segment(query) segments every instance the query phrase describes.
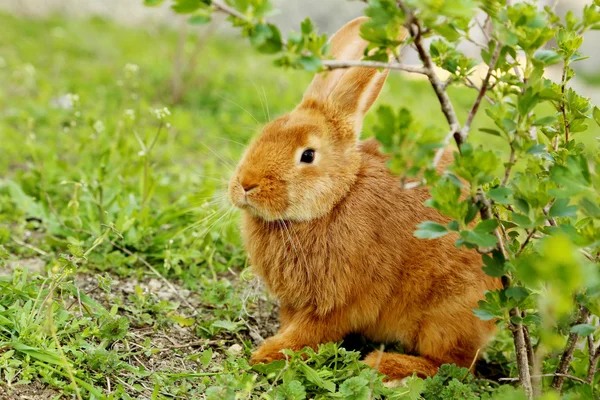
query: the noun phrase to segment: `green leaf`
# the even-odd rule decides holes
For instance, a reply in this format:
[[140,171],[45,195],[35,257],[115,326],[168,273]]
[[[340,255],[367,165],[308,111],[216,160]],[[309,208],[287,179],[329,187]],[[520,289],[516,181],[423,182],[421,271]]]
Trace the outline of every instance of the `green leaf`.
[[587,198],[583,198],[579,203],[587,215],[594,218],[600,218],[600,207],[596,202],[592,201]]
[[52,352],[48,350],[40,349],[33,347],[17,342],[12,342],[5,345],[10,348],[11,347],[17,351],[28,355],[31,357],[46,363],[65,367],[65,360],[56,352]]
[[506,264],[503,258],[499,252],[494,251],[492,257],[485,253],[482,257],[485,265],[482,268],[486,275],[494,277],[501,277],[505,275],[507,271]]
[[526,288],[518,286],[514,286],[507,289],[505,293],[508,298],[514,298],[517,302],[521,302],[521,301],[529,296],[529,292]]
[[487,310],[477,308],[473,310],[474,315],[476,316],[480,319],[484,321],[487,321],[496,318],[496,315]]
[[533,124],[533,125],[538,126],[550,125],[556,122],[557,120],[556,116],[548,116],[541,118],[534,121]]
[[170,7],[177,13],[184,14],[191,13],[199,9],[202,4],[200,0],[174,0],[174,4]]
[[502,133],[500,131],[493,129],[484,128],[480,128],[480,131],[490,134],[495,136],[502,137]]
[[477,226],[472,230],[478,233],[490,233],[494,231],[498,226],[498,222],[497,220],[492,218],[493,219],[489,219],[479,222]]
[[504,187],[494,188],[489,190],[487,194],[489,198],[500,204],[510,204],[512,201],[512,190],[508,188]]
[[213,323],[212,322],[212,327],[219,328],[229,332],[237,332],[243,328],[244,328],[244,326],[242,322],[236,322],[225,320],[220,320]]
[[274,24],[257,24],[250,33],[250,41],[261,53],[272,54],[278,52],[283,48],[280,31]]
[[488,233],[482,233],[474,231],[468,230],[463,230],[460,234],[464,241],[476,246],[484,248],[492,247],[497,244],[497,239],[495,236]]
[[144,0],[144,5],[147,6],[154,7],[152,6],[157,6],[163,3],[165,1],[163,0]]
[[517,213],[512,213],[512,221],[519,226],[524,228],[528,228],[532,226],[533,223],[529,217],[523,214]]
[[527,150],[526,154],[535,155],[543,154],[546,153],[546,145],[544,144],[536,144],[532,146]]
[[545,66],[547,66],[555,64],[562,60],[562,56],[556,52],[552,50],[544,49],[540,49],[535,52],[534,56],[534,60],[541,62]]
[[363,400],[367,400],[370,398],[369,381],[361,376],[355,376],[345,381],[341,384],[339,389],[339,393],[343,395],[345,399]]
[[441,237],[447,234],[448,232],[447,228],[443,225],[431,221],[427,221],[417,225],[418,230],[414,232],[414,236],[418,238],[425,239],[433,239]]
[[557,199],[550,209],[548,213],[549,217],[566,217],[575,216],[578,209],[578,206],[568,206],[569,199]]
[[6,263],[4,262],[10,258],[10,255],[3,245],[0,245],[0,266],[2,266]]
[[298,380],[294,379],[286,382],[284,378],[284,383],[277,388],[276,393],[275,400],[303,400],[307,398],[306,390],[302,383]]
[[286,360],[276,360],[266,364],[260,363],[262,364],[256,364],[252,366],[253,370],[258,372],[267,377],[273,378],[279,374],[280,374],[282,369],[286,367]]
[[336,386],[334,382],[324,380],[316,371],[303,362],[298,365],[299,369],[310,382],[316,385],[321,388],[323,388],[333,393],[336,389]]
[[594,107],[593,112],[593,117],[597,124],[600,126],[600,109],[598,107]]
[[192,25],[202,25],[207,23],[211,21],[211,18],[210,13],[206,12],[198,12],[192,16],[188,19],[188,23]]
[[298,58],[297,62],[307,71],[313,72],[317,72],[320,68],[322,66],[322,62],[320,58],[315,56],[302,56]]
[[530,87],[526,90],[524,94],[518,98],[518,107],[519,113],[523,116],[527,116],[533,109],[538,103],[540,99],[539,95]]
[[588,324],[577,324],[572,327],[570,331],[571,333],[575,333],[579,335],[584,337],[589,335],[595,332],[596,328],[595,326]]
[[315,29],[313,24],[310,18],[306,17],[301,23],[301,31],[303,35],[308,35],[312,33]]

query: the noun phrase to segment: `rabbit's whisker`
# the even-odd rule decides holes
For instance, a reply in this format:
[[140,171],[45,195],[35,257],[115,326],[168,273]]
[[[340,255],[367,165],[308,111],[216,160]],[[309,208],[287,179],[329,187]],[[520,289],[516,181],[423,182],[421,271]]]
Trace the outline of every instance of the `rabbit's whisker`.
[[264,87],[263,85],[262,87],[262,91],[265,102],[267,113],[267,121],[269,121],[270,123],[271,120],[269,108],[268,102],[266,94]]
[[254,81],[252,81],[252,83],[259,97],[260,102],[263,112],[265,118],[268,121],[267,111],[266,111],[262,96],[258,88],[258,87]]
[[246,109],[237,103],[231,100],[224,97],[225,96],[217,95],[224,100],[229,102],[235,105],[245,112],[259,125],[260,125],[260,122],[256,119],[252,113],[251,113]]
[[[204,146],[212,153],[216,156],[227,166],[231,168],[231,169],[235,169],[235,164],[233,164],[226,160],[216,152],[209,147],[209,146],[204,143],[200,143]],[[232,170],[229,171],[232,172]]]

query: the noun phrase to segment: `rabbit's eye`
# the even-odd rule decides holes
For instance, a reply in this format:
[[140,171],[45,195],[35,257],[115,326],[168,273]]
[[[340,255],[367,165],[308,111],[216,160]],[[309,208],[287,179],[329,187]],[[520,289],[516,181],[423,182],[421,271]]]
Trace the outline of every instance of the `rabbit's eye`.
[[315,151],[312,149],[307,149],[302,153],[300,162],[310,164],[314,161]]

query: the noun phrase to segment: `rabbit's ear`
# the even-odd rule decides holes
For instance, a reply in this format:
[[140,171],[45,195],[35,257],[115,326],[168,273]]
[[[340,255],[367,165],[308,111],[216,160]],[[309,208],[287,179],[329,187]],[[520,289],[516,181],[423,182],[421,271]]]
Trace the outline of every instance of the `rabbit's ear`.
[[[354,122],[356,136],[359,136],[364,116],[377,98],[387,77],[389,70],[380,71],[374,68],[361,68],[355,67],[347,69],[338,69],[317,74],[304,95],[303,101],[312,100],[327,102],[332,104]],[[362,59],[369,43],[360,37],[360,26],[369,19],[365,17],[359,17],[348,23],[330,38],[331,53],[336,59],[345,61]],[[404,31],[402,36],[407,35]]]
[[[360,37],[360,26],[369,19],[366,17],[358,17],[345,25],[336,32],[329,40],[330,54],[335,60],[360,60],[363,56],[368,43]],[[316,75],[304,94],[303,100],[313,99],[323,101],[327,100],[345,73],[349,72],[345,69],[335,69],[337,70],[323,72]]]
[[389,70],[384,70],[380,72],[374,68],[350,68],[347,73],[343,75],[331,94],[329,100],[339,110],[354,123],[354,133],[358,137],[362,129],[363,118],[378,97],[388,75]]

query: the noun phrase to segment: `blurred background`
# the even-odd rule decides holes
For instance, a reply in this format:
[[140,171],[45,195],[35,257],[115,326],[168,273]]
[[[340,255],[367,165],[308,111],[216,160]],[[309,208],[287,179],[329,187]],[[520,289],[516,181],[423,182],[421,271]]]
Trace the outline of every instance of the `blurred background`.
[[[66,18],[79,18],[93,16],[100,16],[124,25],[138,25],[158,24],[170,26],[177,30],[184,22],[186,18],[174,14],[169,8],[168,1],[160,7],[154,8],[145,7],[140,0],[106,0],[102,1],[88,0],[0,0],[0,10],[27,18],[38,18],[51,15],[59,15]],[[311,17],[322,32],[332,33],[349,20],[361,14],[365,5],[362,1],[334,0],[323,1],[319,0],[273,0],[278,10],[271,19],[280,27],[283,33],[293,30],[298,30],[300,22],[307,16]],[[591,58],[575,65],[579,75],[572,83],[580,93],[591,98],[595,104],[600,104],[600,56],[600,48],[597,44],[600,39],[600,31],[592,31],[587,33],[582,51]],[[571,10],[580,10],[585,4],[589,4],[592,0],[538,0],[539,7],[548,6],[554,7],[561,17]],[[206,30],[219,34],[231,35],[237,33],[221,20],[213,23],[210,28],[199,28],[199,34],[206,34]],[[474,45],[466,44],[462,48],[468,55],[475,56],[479,53]],[[409,52],[405,55],[406,62],[417,62],[416,54]],[[560,72],[548,75],[551,79],[560,77]]]
[[[176,329],[179,340],[220,337],[239,347],[249,340],[272,335],[278,326],[274,303],[244,269],[247,265],[238,232],[238,216],[227,200],[227,181],[247,143],[267,121],[296,107],[313,73],[276,68],[269,56],[261,55],[220,17],[203,26],[194,26],[168,8],[170,1],[158,8],[143,7],[143,0],[0,0],[0,244],[14,254],[17,261],[0,270],[0,278],[19,263],[35,273],[51,267],[62,254],[90,248],[95,238],[104,235],[110,223],[118,233],[118,246],[106,242],[92,251],[78,271],[77,284],[109,307],[124,303],[133,328],[155,325]],[[438,144],[449,128],[429,83],[418,76],[393,72],[389,78],[377,103],[365,120],[363,137],[373,135],[384,103],[407,118],[409,140],[424,136]],[[280,12],[272,18],[285,32],[298,28],[301,20],[310,15],[321,31],[331,33],[362,12],[363,2],[340,0],[274,0]],[[582,51],[591,58],[576,64],[578,74],[570,84],[600,105],[600,37],[597,31],[587,34]],[[197,325],[170,312],[178,308],[173,291],[139,262],[139,255],[172,283],[200,312]],[[469,141],[508,154],[507,142],[479,130],[492,123],[482,109],[473,122]],[[448,90],[459,119],[464,122],[476,96],[476,90],[451,85]],[[492,360],[505,360],[514,346],[507,330],[486,350]],[[589,152],[598,151],[599,126],[590,121],[588,131],[577,133]],[[199,398],[202,388],[191,394],[176,377],[163,389],[184,398]],[[178,353],[160,353],[158,371],[181,364]],[[73,336],[66,311],[60,316],[59,336],[64,341]],[[582,0],[559,0],[555,6],[561,14],[581,6]],[[108,274],[114,291],[105,295],[95,277],[96,273]],[[156,349],[168,346],[160,330],[149,338]],[[83,360],[76,368],[94,375],[90,382],[101,378]],[[54,346],[44,331],[39,343],[45,350]],[[562,66],[557,64],[548,77],[559,80]],[[539,110],[540,117],[557,112],[547,105]],[[464,45],[464,51],[476,58],[479,49]],[[414,54],[405,54],[406,63],[418,63]],[[186,364],[175,372],[193,370],[198,366]],[[114,369],[116,376],[126,369],[120,365]],[[161,298],[144,297],[147,292],[158,294]],[[12,303],[12,296],[1,297],[5,302]],[[149,383],[146,374],[139,381]]]

